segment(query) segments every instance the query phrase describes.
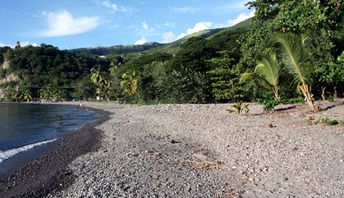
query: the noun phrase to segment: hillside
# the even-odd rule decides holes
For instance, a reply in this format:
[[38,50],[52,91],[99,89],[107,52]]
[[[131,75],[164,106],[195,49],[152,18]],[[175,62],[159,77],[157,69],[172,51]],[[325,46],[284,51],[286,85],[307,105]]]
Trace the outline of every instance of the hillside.
[[251,28],[251,23],[252,19],[248,19],[231,27],[223,28],[209,29],[200,31],[186,36],[171,43],[163,44],[155,42],[151,42],[140,45],[117,45],[109,47],[84,48],[73,49],[69,51],[79,54],[88,55],[96,55],[101,56],[110,54],[114,54],[121,55],[130,53],[155,52],[161,52],[161,51],[172,54],[176,54],[176,53],[181,45],[182,44],[191,38],[198,37],[206,39],[210,39],[221,35],[226,34],[230,31],[241,29],[247,29]]
[[[84,48],[62,51],[53,46],[43,44],[37,48],[32,46],[11,48],[0,48],[0,66],[4,63],[0,70],[0,100],[21,101],[53,99],[58,100],[64,98],[79,98],[88,99],[100,94],[111,99],[119,99],[128,100],[128,96],[119,89],[120,85],[118,79],[123,79],[123,74],[139,78],[137,89],[142,100],[160,100],[186,102],[213,101],[214,99],[211,93],[211,83],[209,78],[223,78],[221,74],[213,70],[219,67],[237,63],[240,57],[239,46],[237,41],[250,27],[249,20],[232,27],[205,30],[189,35],[174,42],[166,44],[154,43],[147,43],[143,45],[121,45],[110,47]],[[183,87],[185,83],[179,80],[180,76],[172,76],[178,74],[187,77],[183,80],[190,81],[192,77],[204,79],[189,87]],[[96,71],[104,80],[96,82],[90,78]],[[114,65],[118,65],[115,76],[108,71]],[[96,57],[110,54],[114,55],[105,59]],[[195,99],[192,95],[196,88],[199,92]],[[15,80],[6,80],[12,76],[16,76]],[[185,64],[189,67],[185,73]],[[221,53],[226,52],[226,59]],[[182,90],[183,94],[174,91]],[[188,97],[179,97],[183,95]],[[197,74],[193,72],[201,72]]]
[[108,47],[85,48],[83,48],[73,49],[69,51],[79,54],[88,55],[97,55],[99,56],[111,54],[125,54],[130,53],[139,52],[159,47],[165,45],[156,42],[152,42],[150,43],[146,43],[142,45],[119,45]]

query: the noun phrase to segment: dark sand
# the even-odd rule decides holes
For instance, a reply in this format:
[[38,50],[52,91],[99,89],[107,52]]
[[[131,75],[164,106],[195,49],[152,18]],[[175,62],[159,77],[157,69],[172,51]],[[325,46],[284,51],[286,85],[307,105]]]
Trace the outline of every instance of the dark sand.
[[74,132],[68,133],[56,142],[50,145],[47,152],[46,152],[36,159],[29,162],[23,167],[6,175],[0,176],[0,198],[13,197],[44,197],[51,193],[57,192],[69,186],[73,183],[75,177],[72,172],[68,168],[68,164],[78,157],[86,153],[96,151],[100,146],[102,135],[102,131],[94,128],[98,125],[109,119],[109,113],[102,111],[102,117],[96,121],[88,124],[82,128]]

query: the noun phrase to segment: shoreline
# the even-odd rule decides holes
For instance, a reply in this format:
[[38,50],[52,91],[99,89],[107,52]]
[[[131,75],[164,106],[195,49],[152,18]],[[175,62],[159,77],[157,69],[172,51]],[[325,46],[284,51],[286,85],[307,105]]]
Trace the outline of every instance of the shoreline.
[[[262,114],[263,110],[260,105],[250,104],[250,112],[246,115],[229,114],[225,109],[232,108],[232,104],[179,104],[140,106],[134,105],[121,105],[114,103],[81,102],[68,104],[82,106],[107,112],[107,119],[93,126],[94,134],[101,134],[97,139],[96,147],[90,152],[70,160],[63,166],[56,165],[56,161],[51,163],[59,169],[56,174],[46,179],[44,173],[40,175],[44,181],[36,186],[35,191],[31,191],[31,186],[16,186],[22,193],[17,196],[30,197],[39,197],[46,196],[50,198],[71,197],[135,197],[139,196],[156,197],[270,197],[303,197],[307,196],[320,197],[344,197],[344,182],[344,130],[343,126],[308,125],[306,121],[311,116],[316,119],[327,117],[344,121],[344,104],[340,103],[336,106],[330,108],[326,111],[315,113],[308,112],[304,107],[271,114]],[[80,135],[74,138],[70,137],[62,142],[68,145],[78,142]],[[31,171],[22,173],[21,178],[30,178]],[[8,197],[13,195],[9,193],[2,196],[0,188],[0,197]],[[80,147],[86,149],[85,144],[80,143]],[[66,153],[74,151],[66,149]]]
[[229,114],[225,109],[232,108],[232,104],[182,104],[141,106],[133,105],[117,105],[113,103],[86,103],[84,105],[106,110],[112,113],[111,119],[98,127],[104,132],[101,150],[81,156],[70,164],[70,168],[77,177],[74,183],[68,188],[48,196],[49,198],[72,197],[135,197],[139,196],[158,197],[286,197],[343,197],[344,193],[343,183],[344,179],[344,151],[343,147],[344,131],[342,126],[307,125],[308,116],[327,117],[340,120],[344,120],[344,105],[337,106],[326,111],[317,113],[310,113],[305,105],[300,110],[294,109],[272,114],[262,114],[262,106],[251,104],[249,115],[238,116],[234,114]]
[[[0,197],[43,197],[66,188],[73,183],[75,175],[68,169],[68,165],[76,158],[87,153],[97,151],[100,146],[103,132],[95,127],[107,121],[110,117],[110,113],[99,109],[83,106],[81,108],[91,109],[98,112],[101,116],[97,120],[86,124],[86,125],[79,129],[66,134],[56,141],[47,146],[47,150],[40,153],[39,157],[33,160],[30,160],[18,168],[0,176]],[[77,104],[51,103],[58,105],[70,105],[77,106]],[[42,105],[48,104],[47,102]]]

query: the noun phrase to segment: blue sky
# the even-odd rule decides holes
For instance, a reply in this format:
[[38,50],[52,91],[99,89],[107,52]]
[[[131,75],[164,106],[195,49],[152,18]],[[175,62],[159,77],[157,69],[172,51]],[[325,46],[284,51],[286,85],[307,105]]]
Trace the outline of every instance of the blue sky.
[[24,45],[30,44],[39,45],[42,43],[55,45],[61,49],[69,49],[83,47],[91,47],[136,44],[142,44],[146,42],[160,42],[162,43],[171,42],[188,34],[205,29],[231,26],[253,15],[253,12],[247,9],[244,5],[249,0],[218,0],[214,1],[208,0],[116,0],[12,0],[10,1],[2,1],[0,9],[0,22],[1,26],[0,37],[0,46],[6,45],[13,46],[18,40]]

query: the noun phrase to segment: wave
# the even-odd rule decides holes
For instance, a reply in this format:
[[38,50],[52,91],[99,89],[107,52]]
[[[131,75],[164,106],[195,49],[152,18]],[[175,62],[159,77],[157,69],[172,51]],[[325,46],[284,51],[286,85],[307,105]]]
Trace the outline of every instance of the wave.
[[0,149],[0,163],[1,163],[6,160],[14,156],[19,153],[30,150],[31,149],[35,147],[39,146],[53,142],[57,140],[57,138],[55,139],[49,140],[35,143],[27,145],[26,145],[22,147],[17,148],[5,151],[1,151]]

